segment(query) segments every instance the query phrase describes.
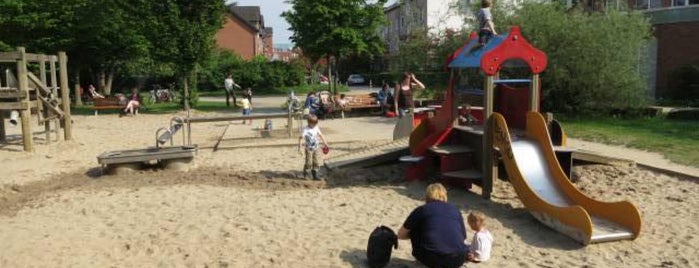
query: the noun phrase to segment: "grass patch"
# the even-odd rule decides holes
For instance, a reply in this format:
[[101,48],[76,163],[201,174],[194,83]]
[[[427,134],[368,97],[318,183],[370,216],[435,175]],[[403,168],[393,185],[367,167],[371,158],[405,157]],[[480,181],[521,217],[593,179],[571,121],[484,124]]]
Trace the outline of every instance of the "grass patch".
[[[163,103],[148,104],[138,112],[145,114],[161,114],[174,113],[183,110],[177,102],[169,102]],[[199,101],[193,108],[200,111],[209,112],[218,112],[235,110],[240,108],[227,107],[225,102],[213,102]],[[91,105],[75,106],[71,108],[71,114],[82,115],[91,115],[95,113]],[[100,110],[98,114],[117,114],[121,112],[120,110]]]
[[621,118],[586,118],[562,116],[558,119],[563,123],[564,129],[569,136],[579,139],[616,145],[624,145],[628,147],[660,153],[673,162],[684,165],[699,167],[699,130],[699,123],[696,121],[668,120],[662,117],[625,119]]

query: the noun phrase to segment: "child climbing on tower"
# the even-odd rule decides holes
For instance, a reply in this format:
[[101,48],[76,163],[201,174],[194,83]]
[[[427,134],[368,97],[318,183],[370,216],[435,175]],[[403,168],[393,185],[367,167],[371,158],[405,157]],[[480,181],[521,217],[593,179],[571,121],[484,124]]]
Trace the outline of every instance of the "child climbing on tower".
[[308,169],[310,168],[314,180],[320,180],[318,176],[320,147],[320,142],[322,142],[324,148],[327,148],[327,143],[318,125],[318,119],[314,114],[309,114],[307,121],[307,125],[303,130],[299,139],[298,151],[301,153],[301,148],[304,147],[305,157],[305,161],[303,171],[304,178],[308,177]]
[[468,224],[471,229],[476,232],[474,236],[471,244],[467,253],[467,261],[477,263],[486,261],[490,258],[493,241],[493,238],[491,234],[485,227],[485,215],[479,211],[472,211],[467,217]]
[[483,46],[491,39],[493,35],[497,35],[494,24],[492,14],[490,8],[492,5],[492,0],[482,0],[481,8],[478,12],[476,17],[477,17],[479,28],[479,45]]

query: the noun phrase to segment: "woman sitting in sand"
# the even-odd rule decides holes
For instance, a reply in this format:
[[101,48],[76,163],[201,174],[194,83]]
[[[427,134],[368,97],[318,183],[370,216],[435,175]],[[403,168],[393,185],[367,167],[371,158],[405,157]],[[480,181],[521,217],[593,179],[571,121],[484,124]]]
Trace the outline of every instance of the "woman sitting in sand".
[[460,212],[454,205],[447,203],[447,192],[443,185],[439,183],[429,184],[426,190],[425,200],[425,204],[413,210],[399,230],[397,235],[399,239],[410,239],[412,246],[412,255],[420,262],[429,267],[459,267],[465,262],[467,248],[464,242],[466,239],[466,231],[463,218]]

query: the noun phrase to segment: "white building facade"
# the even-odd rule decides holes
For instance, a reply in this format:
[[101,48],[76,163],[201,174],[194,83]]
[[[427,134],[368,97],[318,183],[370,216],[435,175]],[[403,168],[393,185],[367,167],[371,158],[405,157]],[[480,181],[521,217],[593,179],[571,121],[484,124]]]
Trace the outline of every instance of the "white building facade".
[[453,31],[458,32],[468,25],[465,24],[468,18],[472,17],[472,12],[469,11],[470,1],[466,0],[397,0],[395,3],[385,8],[384,13],[387,19],[387,23],[382,30],[382,35],[387,45],[387,52],[391,55],[397,54],[399,48],[400,42],[405,40],[417,32],[423,33],[424,32],[432,36],[438,36],[447,31]]

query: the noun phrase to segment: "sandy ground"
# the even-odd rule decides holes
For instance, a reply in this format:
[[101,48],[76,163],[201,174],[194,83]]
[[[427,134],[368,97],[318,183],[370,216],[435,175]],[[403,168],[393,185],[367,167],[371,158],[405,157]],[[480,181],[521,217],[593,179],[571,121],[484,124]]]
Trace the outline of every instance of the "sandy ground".
[[[0,267],[365,267],[367,237],[373,228],[381,224],[397,228],[413,208],[421,204],[425,183],[401,181],[402,167],[393,165],[361,170],[348,170],[325,174],[327,182],[308,181],[298,178],[302,160],[293,145],[297,140],[284,138],[261,139],[253,128],[262,126],[262,120],[249,125],[225,122],[193,125],[193,140],[201,149],[191,171],[145,170],[128,175],[102,176],[95,157],[101,152],[154,146],[156,129],[167,125],[172,115],[143,115],[118,119],[116,115],[74,116],[74,141],[44,144],[43,135],[36,135],[36,153],[22,153],[17,128],[9,128],[11,143],[0,147]],[[699,216],[697,211],[699,187],[697,181],[680,179],[637,168],[592,165],[576,167],[574,172],[578,187],[594,198],[607,201],[631,200],[643,214],[643,231],[636,241],[621,241],[584,247],[539,223],[528,214],[507,182],[496,181],[492,201],[482,200],[477,186],[471,192],[450,188],[449,201],[459,207],[465,216],[472,209],[482,210],[488,217],[488,227],[496,239],[492,260],[477,267],[699,267]],[[392,135],[393,120],[373,117],[321,121],[321,126],[331,142],[334,154],[362,148],[387,141]],[[421,267],[411,256],[409,242],[403,240],[389,267]],[[284,120],[274,120],[276,128],[286,125]],[[212,148],[226,130],[216,152]],[[618,148],[620,156],[629,152]]]

